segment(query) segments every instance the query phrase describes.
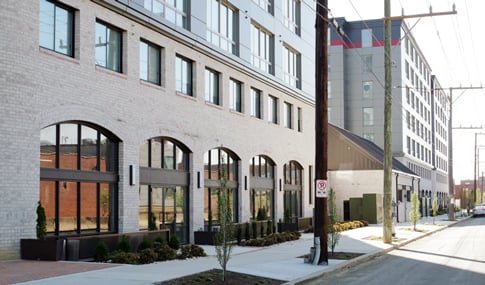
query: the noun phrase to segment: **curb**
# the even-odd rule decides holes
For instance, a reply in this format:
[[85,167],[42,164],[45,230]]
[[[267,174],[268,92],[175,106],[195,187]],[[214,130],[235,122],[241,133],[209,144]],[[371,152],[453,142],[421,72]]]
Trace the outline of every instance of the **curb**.
[[397,249],[410,243],[425,237],[441,231],[449,227],[451,227],[471,217],[466,217],[448,225],[444,225],[444,226],[438,229],[425,233],[422,235],[410,239],[398,244],[394,244],[388,248],[374,251],[358,257],[349,260],[341,263],[337,265],[333,268],[323,272],[318,272],[293,280],[283,283],[283,285],[290,285],[305,284],[306,281],[313,281],[319,278],[344,271],[356,266],[372,260],[389,252],[393,250]]

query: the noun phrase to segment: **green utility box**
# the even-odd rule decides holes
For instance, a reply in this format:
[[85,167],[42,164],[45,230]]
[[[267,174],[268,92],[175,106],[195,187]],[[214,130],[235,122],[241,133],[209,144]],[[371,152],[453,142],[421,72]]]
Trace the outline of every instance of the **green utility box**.
[[362,203],[362,215],[364,220],[371,224],[378,224],[383,222],[383,198],[382,194],[372,193],[374,194],[363,194]]

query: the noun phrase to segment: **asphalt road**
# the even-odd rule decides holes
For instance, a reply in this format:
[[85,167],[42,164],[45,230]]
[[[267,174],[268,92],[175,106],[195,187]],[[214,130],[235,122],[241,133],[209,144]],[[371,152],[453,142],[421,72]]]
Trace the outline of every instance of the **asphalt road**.
[[425,237],[377,258],[345,271],[307,282],[301,284],[332,284],[347,285],[400,284],[412,285],[423,284],[429,285],[460,284],[485,284],[485,218],[470,218],[444,230]]

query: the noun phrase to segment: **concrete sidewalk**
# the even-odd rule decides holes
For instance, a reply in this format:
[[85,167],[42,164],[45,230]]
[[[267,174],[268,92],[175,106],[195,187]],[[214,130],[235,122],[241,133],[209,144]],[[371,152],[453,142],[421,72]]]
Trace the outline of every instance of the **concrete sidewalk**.
[[[303,234],[299,240],[262,248],[234,246],[227,270],[231,271],[267,277],[287,281],[287,284],[293,284],[325,274],[345,269],[408,243],[421,237],[442,229],[463,219],[458,217],[456,221],[448,221],[448,216],[437,216],[434,225],[431,217],[422,218],[417,225],[418,231],[412,231],[412,223],[402,223],[395,225],[396,239],[392,244],[386,244],[382,242],[382,225],[373,225],[343,232],[335,251],[364,253],[360,257],[349,260],[329,260],[329,265],[318,265],[306,264],[301,256],[309,253],[312,246],[314,238],[313,234]],[[79,284],[101,285],[108,284],[132,285],[151,284],[215,268],[220,268],[213,246],[202,246],[209,256],[201,258],[161,262],[145,265],[125,265],[103,264],[88,262],[70,262],[12,261],[0,262],[0,284],[26,284],[47,285],[68,284],[72,285]],[[33,274],[38,266],[46,268],[43,276]],[[12,276],[13,268],[19,274]],[[49,271],[59,271],[49,276]],[[61,268],[69,268],[64,274]]]

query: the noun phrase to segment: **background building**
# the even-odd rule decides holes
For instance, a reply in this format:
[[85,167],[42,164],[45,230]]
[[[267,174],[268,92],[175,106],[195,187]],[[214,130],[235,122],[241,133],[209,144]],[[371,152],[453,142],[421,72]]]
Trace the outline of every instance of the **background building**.
[[49,235],[60,237],[149,230],[154,215],[156,227],[168,227],[184,242],[192,241],[194,231],[204,228],[217,206],[215,201],[219,171],[223,168],[229,176],[235,221],[250,221],[262,207],[273,220],[281,219],[286,208],[295,217],[313,216],[312,167],[314,160],[314,3],[308,0],[274,1],[270,0],[206,1],[121,0],[61,1],[40,0],[18,1],[0,1],[2,35],[0,42],[0,158],[0,259],[18,258],[20,239],[35,237],[35,210],[38,200],[46,207]]
[[[448,191],[448,134],[449,98],[442,89],[438,81],[432,74],[432,70],[404,21],[394,20],[392,24],[391,48],[393,97],[392,106],[392,155],[420,177],[417,184],[424,207],[429,209],[432,197],[437,194],[440,205],[445,205]],[[344,33],[342,37],[333,28],[330,32],[329,66],[329,121],[339,127],[343,128],[372,141],[382,148],[384,143],[384,30],[382,19],[347,22],[343,17],[337,20]]]

